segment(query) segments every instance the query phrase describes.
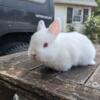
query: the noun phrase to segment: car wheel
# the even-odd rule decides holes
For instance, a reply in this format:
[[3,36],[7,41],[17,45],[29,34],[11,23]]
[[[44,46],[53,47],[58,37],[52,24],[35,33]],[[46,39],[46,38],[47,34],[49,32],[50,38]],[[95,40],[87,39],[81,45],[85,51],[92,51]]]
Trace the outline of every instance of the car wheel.
[[22,42],[15,42],[13,43],[8,44],[10,45],[6,45],[5,50],[6,48],[6,54],[10,54],[18,52],[25,51],[28,49],[28,43]]
[[17,52],[26,51],[28,48],[28,43],[22,42],[12,42],[14,43],[10,43],[4,46],[3,46],[2,50],[3,49],[2,53],[3,52],[2,54],[5,55],[12,54]]
[[2,42],[2,46],[0,48],[0,56],[2,56],[15,53],[28,50],[29,43],[30,37],[24,36],[18,36],[18,34],[15,38],[15,36],[10,37],[6,37],[4,40],[4,42]]

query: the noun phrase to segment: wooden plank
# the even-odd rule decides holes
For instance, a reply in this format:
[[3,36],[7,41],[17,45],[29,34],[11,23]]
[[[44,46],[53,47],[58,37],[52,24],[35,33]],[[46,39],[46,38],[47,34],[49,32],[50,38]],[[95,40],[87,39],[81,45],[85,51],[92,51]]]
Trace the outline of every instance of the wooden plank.
[[69,80],[69,81],[64,82],[64,81],[58,79],[54,80],[50,81],[52,82],[47,82],[42,80],[38,80],[34,78],[34,80],[33,78],[34,82],[30,80],[33,80],[31,79],[24,81],[20,80],[20,84],[15,84],[19,86],[17,87],[21,86],[20,90],[21,89],[25,91],[22,92],[30,91],[28,93],[34,94],[35,93],[44,98],[46,98],[43,100],[99,100],[100,98],[100,91],[98,90],[87,87],[86,87],[83,85],[78,84]]
[[52,81],[54,85],[55,83],[56,85],[59,84],[60,85],[59,88],[56,89],[56,93],[59,94],[59,95],[67,98],[66,100],[68,99],[69,100],[99,100],[100,98],[100,91],[95,89],[90,88],[80,84],[78,84],[70,80],[68,80],[65,82],[56,78],[56,79]]
[[86,83],[85,82],[88,78],[94,71],[96,67],[97,66],[78,66],[80,67],[75,67],[66,72],[63,72],[57,75],[56,78],[57,78],[64,81],[71,80],[72,80],[78,83],[82,84]]
[[[32,61],[26,56],[25,57],[23,53],[21,57],[20,55],[16,57],[16,55],[12,56],[9,58],[6,57],[6,59],[4,58],[1,60],[0,65],[1,66],[0,71],[0,78],[2,81],[3,79],[5,83],[7,82],[15,86],[20,88],[25,91],[28,91],[32,93],[36,93],[39,95],[44,97],[49,100],[73,100],[77,98],[80,100],[84,97],[88,100],[98,100],[100,99],[100,92],[99,90],[93,89],[86,87],[86,88],[82,85],[79,84],[84,84],[94,71],[95,70],[97,66],[93,66],[81,67],[72,68],[72,69],[64,73],[55,71],[45,68],[46,67],[42,65],[40,66],[39,64]],[[99,60],[97,59],[97,64],[99,64]],[[100,57],[100,55],[99,54],[98,58]],[[99,99],[95,99],[98,98],[99,98]]]
[[[31,92],[34,93],[34,92],[40,95],[40,96],[45,97],[46,99],[48,99],[48,100],[74,100],[74,99],[79,99],[80,100],[80,99],[84,99],[84,98],[88,100],[96,100],[96,98],[99,98],[99,99],[97,99],[97,100],[99,100],[100,98],[99,96],[100,96],[100,93],[99,93],[100,91],[98,91],[94,89],[93,91],[92,89],[87,87],[86,88],[83,86],[74,82],[73,81],[71,82],[71,80],[70,81],[67,78],[66,81],[62,80],[61,78],[58,78],[58,76],[57,75],[55,75],[56,72],[55,72],[52,74],[52,72],[50,70],[47,72],[47,69],[44,68],[42,65],[42,66],[36,69],[31,71],[32,71],[26,74],[23,74],[23,75],[19,75],[18,76],[15,74],[15,77],[14,74],[13,75],[9,73],[5,73],[3,71],[1,72],[0,77],[1,79],[3,79],[8,82],[19,87],[25,91],[26,90],[26,91],[29,91]],[[48,79],[48,78],[46,78],[46,75],[49,76],[50,78]],[[44,77],[41,77],[43,75]],[[95,94],[94,91],[96,91]],[[46,72],[45,74],[44,72]],[[52,75],[53,77],[51,77]],[[54,74],[54,76],[53,75]],[[51,79],[49,80],[49,79]],[[75,90],[73,91],[73,90]],[[50,75],[50,76],[49,75]],[[85,88],[85,89],[84,88]],[[92,95],[91,95],[92,94]]]
[[98,67],[97,68],[95,72],[94,70],[94,73],[90,76],[88,80],[87,80],[85,85],[93,88],[100,89],[100,82],[99,78],[100,74],[100,66],[99,68],[100,62],[100,45],[96,45],[96,51],[97,53],[96,58],[96,62]]
[[100,90],[100,65],[93,74],[86,83],[86,86],[92,87]]
[[[31,70],[34,69],[34,65],[35,67],[41,64],[39,62],[35,62],[27,56],[27,52],[16,53],[17,54],[7,55],[8,56],[0,57],[0,70],[5,70],[5,71],[8,70],[9,68],[22,68],[27,70]],[[31,63],[31,64],[30,63]],[[30,64],[30,65],[29,64]],[[29,66],[28,66],[29,65]]]
[[[16,54],[8,56],[3,57],[3,59],[1,56],[0,61],[0,71],[4,73],[7,73],[13,76],[17,76],[18,78],[18,74],[20,77],[20,74],[23,75],[27,74],[25,73],[28,72],[36,68],[41,65],[39,62],[35,62],[28,57],[28,56],[24,54],[22,55],[23,54],[21,53],[20,52],[17,56]],[[21,55],[19,55],[19,54],[21,54]]]
[[[5,83],[5,81],[0,79],[0,87],[1,85],[0,90],[3,90],[1,91],[0,92],[0,100],[12,100],[13,96],[17,93],[17,94],[20,99],[17,100],[45,100],[45,98],[38,95],[39,94],[28,92],[30,91],[24,91],[26,90],[19,88],[21,87],[15,86],[15,85],[10,83],[6,81]],[[12,93],[13,93],[13,94],[12,95]],[[15,100],[15,99],[14,98],[14,100]]]

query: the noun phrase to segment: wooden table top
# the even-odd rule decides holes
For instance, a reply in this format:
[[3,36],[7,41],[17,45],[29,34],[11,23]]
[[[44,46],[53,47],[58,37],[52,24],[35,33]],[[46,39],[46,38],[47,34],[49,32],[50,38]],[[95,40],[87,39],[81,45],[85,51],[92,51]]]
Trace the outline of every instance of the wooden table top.
[[96,45],[97,54],[96,59],[96,65],[94,66],[87,66],[81,67],[83,66],[73,67],[73,68],[66,72],[60,72],[52,70],[47,68],[43,65],[37,62],[35,62],[29,59],[28,55],[27,57],[27,52],[24,52],[11,55],[3,57],[0,58],[0,84],[2,84],[8,86],[9,88],[13,88],[17,91],[19,89],[26,93],[30,94],[32,97],[34,93],[35,93],[42,97],[43,97],[47,100],[100,100],[100,60],[100,46],[98,45]]

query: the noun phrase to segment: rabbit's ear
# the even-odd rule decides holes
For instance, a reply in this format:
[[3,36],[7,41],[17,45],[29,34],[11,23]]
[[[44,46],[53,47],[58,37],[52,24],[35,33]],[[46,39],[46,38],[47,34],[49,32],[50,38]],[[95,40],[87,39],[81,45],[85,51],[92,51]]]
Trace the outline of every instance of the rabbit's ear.
[[58,19],[56,20],[51,24],[49,28],[49,32],[53,34],[55,36],[57,36],[60,32],[61,31],[60,20]]
[[42,29],[46,29],[45,22],[42,20],[41,19],[38,23],[37,30],[38,31]]

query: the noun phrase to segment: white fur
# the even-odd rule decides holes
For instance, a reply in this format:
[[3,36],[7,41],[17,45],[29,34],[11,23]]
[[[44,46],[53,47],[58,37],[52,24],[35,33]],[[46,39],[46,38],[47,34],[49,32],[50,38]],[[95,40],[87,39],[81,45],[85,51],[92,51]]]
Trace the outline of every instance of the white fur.
[[[72,66],[83,65],[91,65],[95,64],[94,58],[95,60],[96,51],[92,43],[86,36],[82,34],[77,32],[63,33],[60,32],[58,36],[56,38],[47,30],[49,29],[43,28],[39,30],[32,36],[30,43],[30,45],[28,51],[28,55],[31,56],[35,54],[37,55],[35,59],[41,62],[49,67],[50,67],[59,71],[66,71],[72,67]],[[49,43],[49,46],[47,48],[43,48],[43,43],[44,43],[47,42]],[[40,27],[39,25],[38,27]]]

